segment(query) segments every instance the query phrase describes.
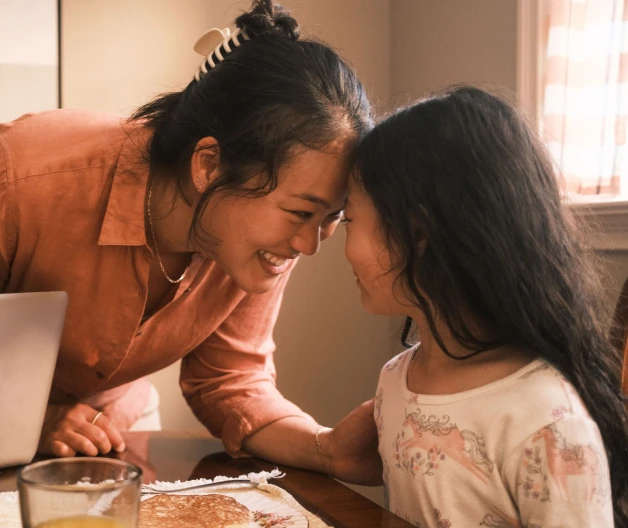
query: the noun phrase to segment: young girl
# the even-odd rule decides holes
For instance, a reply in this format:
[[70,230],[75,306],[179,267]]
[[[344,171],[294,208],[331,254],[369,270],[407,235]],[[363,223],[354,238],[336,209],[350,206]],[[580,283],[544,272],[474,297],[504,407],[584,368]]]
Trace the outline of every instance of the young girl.
[[514,109],[498,98],[476,88],[460,87],[405,108],[381,123],[362,140],[346,209],[347,235],[346,254],[356,276],[364,307],[372,313],[407,316],[404,343],[414,322],[421,343],[392,359],[382,370],[374,408],[389,509],[419,527],[595,527],[628,526],[624,502],[628,497],[628,450],[626,415],[619,393],[619,357],[607,341],[598,281],[578,241],[575,227],[561,199],[553,167],[543,147]]

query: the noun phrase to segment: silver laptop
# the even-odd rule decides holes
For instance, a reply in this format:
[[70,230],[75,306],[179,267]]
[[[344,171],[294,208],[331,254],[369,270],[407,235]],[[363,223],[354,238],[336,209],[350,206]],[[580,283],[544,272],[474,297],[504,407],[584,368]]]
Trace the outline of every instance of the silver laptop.
[[44,417],[61,339],[69,296],[64,292],[0,294],[0,468],[29,463],[35,455]]

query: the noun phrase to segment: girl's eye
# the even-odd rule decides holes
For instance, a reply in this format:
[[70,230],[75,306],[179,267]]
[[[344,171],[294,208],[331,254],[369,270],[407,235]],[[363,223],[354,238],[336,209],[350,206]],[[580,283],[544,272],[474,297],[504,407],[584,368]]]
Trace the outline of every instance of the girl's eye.
[[349,218],[345,215],[341,220],[341,223],[346,225],[347,224],[351,222],[351,219]]

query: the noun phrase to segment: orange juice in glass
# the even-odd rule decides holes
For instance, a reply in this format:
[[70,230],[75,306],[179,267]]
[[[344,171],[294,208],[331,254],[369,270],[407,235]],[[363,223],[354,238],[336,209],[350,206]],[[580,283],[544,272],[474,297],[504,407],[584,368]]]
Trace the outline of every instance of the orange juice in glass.
[[129,525],[120,522],[114,519],[104,517],[82,516],[75,516],[66,518],[53,520],[37,525],[37,528],[125,528]]
[[18,474],[18,487],[23,528],[137,528],[142,470],[133,464],[109,458],[83,457],[55,459],[31,464],[21,469]]

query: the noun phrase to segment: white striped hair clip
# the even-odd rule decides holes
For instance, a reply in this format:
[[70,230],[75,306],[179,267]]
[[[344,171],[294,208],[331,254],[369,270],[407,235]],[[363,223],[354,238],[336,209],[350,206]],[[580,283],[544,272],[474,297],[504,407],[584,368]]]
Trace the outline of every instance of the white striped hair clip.
[[194,46],[194,50],[204,57],[194,76],[197,82],[205,74],[223,60],[225,56],[241,45],[243,41],[250,40],[250,37],[244,29],[236,29],[232,34],[228,28],[221,30],[217,28],[212,28],[203,34],[197,41]]

